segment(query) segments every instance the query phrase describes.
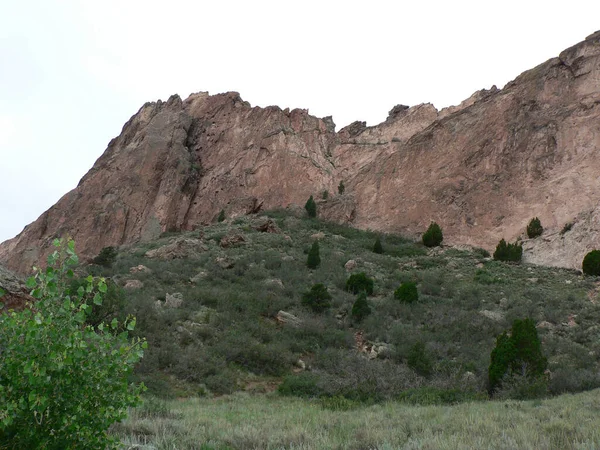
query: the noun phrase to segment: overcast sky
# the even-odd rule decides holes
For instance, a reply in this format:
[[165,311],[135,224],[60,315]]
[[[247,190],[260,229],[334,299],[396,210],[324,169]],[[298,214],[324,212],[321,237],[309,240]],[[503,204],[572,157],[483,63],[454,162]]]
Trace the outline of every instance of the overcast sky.
[[338,129],[357,119],[374,125],[384,120],[395,104],[433,103],[437,108],[457,104],[477,90],[505,83],[600,29],[600,2],[572,0],[559,2],[530,0],[493,2],[471,1],[364,1],[168,0],[18,0],[0,0],[0,242],[14,236],[76,185],[128,119],[145,103],[178,94],[184,98],[196,91],[222,92],[237,91],[254,106],[302,107],[319,117],[332,115]]

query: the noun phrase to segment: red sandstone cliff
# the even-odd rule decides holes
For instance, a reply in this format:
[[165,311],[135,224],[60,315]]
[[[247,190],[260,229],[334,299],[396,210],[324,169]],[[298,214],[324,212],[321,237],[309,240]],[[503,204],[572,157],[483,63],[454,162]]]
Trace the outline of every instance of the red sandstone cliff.
[[[479,91],[460,105],[438,111],[430,104],[394,108],[385,122],[371,128],[358,121],[336,133],[331,118],[317,119],[304,110],[282,110],[277,107],[253,108],[236,93],[213,95],[196,93],[184,101],[175,95],[166,102],[147,103],[126,123],[120,136],[115,139],[77,186],[15,238],[0,244],[0,262],[15,270],[26,273],[58,235],[71,234],[83,255],[93,256],[103,247],[154,238],[164,231],[190,229],[215,217],[223,208],[229,216],[291,204],[303,205],[308,196],[326,190],[336,194],[339,181],[344,179],[346,195],[330,197],[320,215],[337,221],[349,221],[358,227],[415,234],[423,231],[432,219],[442,225],[447,243],[464,243],[492,249],[500,238],[515,239],[534,215],[540,218],[550,237],[575,217],[593,220],[600,197],[600,31],[556,57],[519,76],[501,90]],[[529,244],[526,256],[530,261],[557,265],[578,266],[586,250],[600,245],[594,224],[578,226],[588,234],[574,233]]]

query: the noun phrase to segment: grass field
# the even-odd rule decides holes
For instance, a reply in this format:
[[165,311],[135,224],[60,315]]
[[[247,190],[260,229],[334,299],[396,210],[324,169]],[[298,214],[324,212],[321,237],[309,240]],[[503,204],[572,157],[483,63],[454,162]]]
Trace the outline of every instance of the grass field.
[[152,449],[375,449],[559,449],[600,449],[600,389],[573,395],[567,394],[548,400],[475,402],[449,406],[412,406],[397,402],[388,402],[367,406],[326,403],[281,397],[274,394],[260,395],[237,394],[211,399],[204,398],[164,401],[149,398],[145,405],[133,411],[127,421],[114,427],[113,432],[122,439],[125,448]]

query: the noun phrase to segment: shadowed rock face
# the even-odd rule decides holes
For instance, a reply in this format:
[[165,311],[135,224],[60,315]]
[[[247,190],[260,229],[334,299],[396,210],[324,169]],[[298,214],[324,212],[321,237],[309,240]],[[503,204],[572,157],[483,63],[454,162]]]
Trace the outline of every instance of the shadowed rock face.
[[[522,234],[529,220],[537,215],[548,232],[559,232],[565,223],[596,207],[599,201],[600,145],[600,32],[510,82],[504,89],[480,90],[460,105],[439,111],[429,104],[393,107],[387,120],[374,128],[357,121],[336,133],[331,118],[320,119],[309,115],[307,110],[252,107],[236,93],[213,95],[195,93],[184,101],[175,95],[166,102],[147,103],[134,115],[76,187],[16,237],[0,245],[0,262],[17,271],[26,272],[46,254],[53,239],[69,233],[83,256],[95,256],[103,247],[156,238],[163,231],[188,230],[215,219],[222,208],[228,217],[270,208],[304,204],[307,198],[328,189],[330,199],[320,202],[320,216],[360,227],[418,235],[433,219],[442,225],[446,243],[462,243],[493,249],[501,237],[511,240]],[[579,245],[582,253],[561,259],[561,251],[570,247],[567,232],[548,261],[557,265],[578,265],[593,241]],[[535,261],[546,261],[534,243],[530,248]],[[343,179],[347,193],[337,196],[337,185]]]
[[33,302],[34,300],[28,293],[28,291],[23,282],[20,278],[10,271],[1,266],[0,267],[0,288],[4,291],[4,295],[0,299],[0,314],[9,310],[22,310],[28,302]]

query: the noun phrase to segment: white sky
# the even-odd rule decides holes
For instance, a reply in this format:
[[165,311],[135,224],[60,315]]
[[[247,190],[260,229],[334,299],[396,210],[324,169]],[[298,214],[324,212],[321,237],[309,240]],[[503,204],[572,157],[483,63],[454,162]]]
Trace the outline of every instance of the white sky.
[[372,126],[386,119],[388,110],[400,103],[409,105],[430,102],[439,108],[459,103],[480,88],[498,87],[600,29],[600,1],[505,0],[501,2],[430,0],[365,1],[169,0],[0,0],[0,242],[17,234],[77,184],[128,119],[145,103],[178,93],[184,98],[196,91],[222,92],[234,90],[253,105],[308,108],[315,116],[332,115],[338,129],[355,120],[365,120]]

